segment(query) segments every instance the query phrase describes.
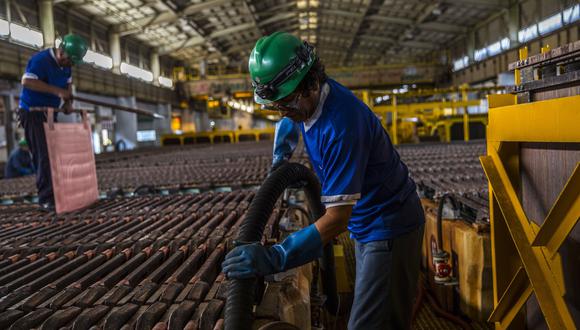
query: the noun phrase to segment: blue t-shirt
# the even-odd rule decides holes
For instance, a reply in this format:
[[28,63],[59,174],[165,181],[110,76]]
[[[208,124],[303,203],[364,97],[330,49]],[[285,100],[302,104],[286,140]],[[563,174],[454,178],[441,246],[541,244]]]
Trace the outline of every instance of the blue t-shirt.
[[[54,86],[65,89],[69,86],[67,85],[72,82],[71,67],[63,67],[59,66],[56,60],[53,49],[51,48],[39,52],[32,56],[28,62],[23,78],[33,79],[37,79]],[[49,107],[58,108],[61,104],[61,100],[58,96],[48,93],[44,93],[31,90],[23,86],[19,104],[19,107],[27,110],[31,107]]]
[[425,220],[407,218],[398,213],[408,196],[415,192],[416,188],[415,184],[409,176],[408,169],[393,146],[388,135],[373,112],[346,88],[333,80],[329,79],[323,87],[319,105],[313,116],[301,126],[303,137],[309,156],[322,185],[322,202],[328,206],[350,204],[354,205],[348,228],[353,238],[363,243],[393,238],[416,229]]

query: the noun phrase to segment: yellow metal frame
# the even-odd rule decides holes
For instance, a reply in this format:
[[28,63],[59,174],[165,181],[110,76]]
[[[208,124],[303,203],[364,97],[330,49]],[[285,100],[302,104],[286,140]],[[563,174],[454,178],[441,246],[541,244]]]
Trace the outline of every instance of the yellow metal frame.
[[494,310],[489,319],[499,329],[505,329],[509,327],[521,328],[523,320],[519,312],[533,292],[550,329],[575,329],[576,327],[563,297],[565,292],[558,250],[580,217],[580,161],[540,228],[528,219],[516,192],[519,185],[519,142],[542,142],[579,143],[580,139],[578,103],[580,105],[580,96],[563,98],[517,105],[515,95],[489,95],[489,122],[487,130],[487,155],[480,158],[484,170],[489,181],[491,234],[494,294]]
[[442,129],[445,134],[438,134],[444,138],[443,142],[451,142],[451,127],[456,123],[463,123],[464,137],[464,141],[469,141],[470,138],[469,123],[480,123],[484,125],[484,126],[488,124],[487,114],[482,114],[470,115],[463,113],[462,117],[452,118],[447,118],[439,120],[433,125],[432,130],[437,130]]
[[173,139],[177,139],[180,141],[180,145],[185,145],[184,141],[188,138],[198,139],[199,138],[207,138],[210,142],[210,144],[214,144],[217,138],[229,137],[229,143],[236,143],[240,142],[240,136],[252,136],[256,142],[261,141],[264,134],[270,136],[269,140],[273,139],[275,128],[266,128],[264,129],[237,130],[233,131],[226,130],[211,132],[190,132],[182,134],[166,134],[161,137],[161,145],[166,146],[166,140]]
[[[397,121],[400,117],[403,118],[426,116],[426,111],[431,110],[433,113],[431,120],[437,120],[440,116],[439,112],[444,109],[452,109],[452,114],[456,114],[459,108],[463,109],[462,116],[462,120],[464,124],[464,140],[469,142],[469,122],[480,121],[480,119],[473,120],[468,114],[467,107],[472,106],[477,106],[481,104],[481,100],[467,100],[467,92],[462,92],[462,101],[427,102],[404,104],[398,104],[398,97],[395,95],[392,96],[392,104],[371,107],[374,112],[382,116],[382,123],[385,128],[387,127],[386,118],[386,113],[392,113],[391,138],[394,144],[398,144],[398,126]],[[372,101],[367,94],[363,93],[363,102],[365,99],[365,95],[369,103]]]

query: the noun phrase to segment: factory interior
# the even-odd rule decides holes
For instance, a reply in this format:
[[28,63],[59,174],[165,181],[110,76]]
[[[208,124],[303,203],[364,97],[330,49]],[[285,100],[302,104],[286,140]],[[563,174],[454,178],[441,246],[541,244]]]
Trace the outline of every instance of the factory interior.
[[580,0],[0,0],[0,329],[200,329],[204,330],[381,329],[580,329],[580,163]]

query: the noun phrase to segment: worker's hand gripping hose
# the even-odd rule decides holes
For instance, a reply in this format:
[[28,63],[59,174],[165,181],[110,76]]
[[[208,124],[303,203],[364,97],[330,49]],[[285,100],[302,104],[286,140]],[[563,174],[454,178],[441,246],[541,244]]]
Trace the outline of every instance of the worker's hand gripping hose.
[[[317,219],[324,215],[325,209],[320,200],[320,186],[318,180],[314,174],[304,166],[296,163],[288,163],[283,165],[275,171],[265,180],[252,202],[242,224],[236,241],[245,244],[260,242],[266,224],[278,199],[287,187],[302,184],[313,218]],[[225,329],[229,330],[238,329],[251,329],[253,320],[253,306],[255,299],[256,278],[236,280],[232,278],[229,282],[225,313]],[[322,280],[324,293],[327,298],[325,305],[328,311],[334,314],[337,312],[338,302],[332,245],[330,242],[324,248],[322,263]]]

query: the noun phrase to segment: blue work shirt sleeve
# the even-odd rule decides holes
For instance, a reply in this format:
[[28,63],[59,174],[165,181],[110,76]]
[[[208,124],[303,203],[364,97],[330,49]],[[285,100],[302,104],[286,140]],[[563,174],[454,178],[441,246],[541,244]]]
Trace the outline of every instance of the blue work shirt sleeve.
[[39,80],[46,81],[48,78],[46,66],[40,61],[33,57],[28,63],[24,73],[23,78],[32,79],[37,79]]
[[288,118],[282,118],[276,125],[274,140],[273,153],[273,159],[272,163],[274,165],[284,160],[289,160],[291,157],[298,143],[300,135],[300,129],[298,125]]
[[368,147],[363,146],[364,140],[354,132],[344,133],[339,134],[330,141],[323,155],[323,171],[322,194],[321,201],[327,205],[343,205],[347,204],[354,205],[361,197],[363,180],[368,160]]

